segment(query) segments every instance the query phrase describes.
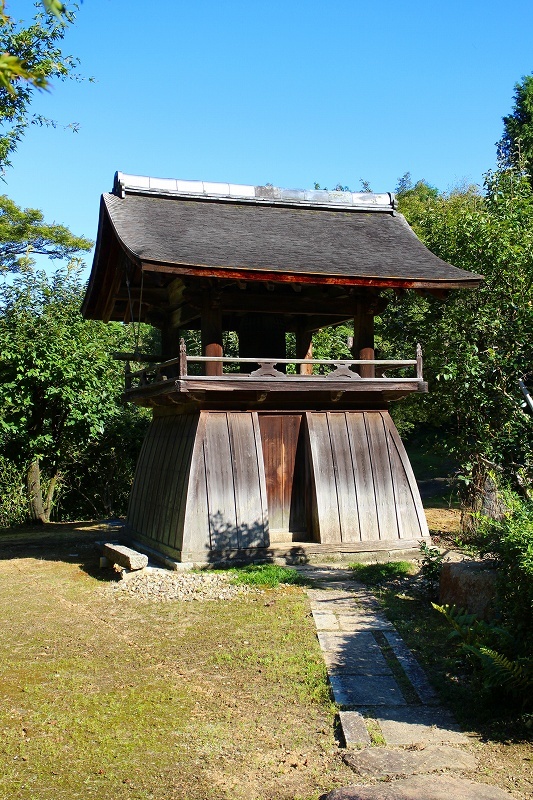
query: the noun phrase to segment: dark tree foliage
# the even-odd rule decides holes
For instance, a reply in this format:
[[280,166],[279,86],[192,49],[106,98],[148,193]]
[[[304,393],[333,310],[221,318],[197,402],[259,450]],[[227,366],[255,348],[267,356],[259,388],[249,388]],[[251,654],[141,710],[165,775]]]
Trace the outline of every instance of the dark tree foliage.
[[507,169],[488,174],[483,194],[474,188],[465,188],[442,196],[426,184],[407,190],[399,205],[420,237],[433,252],[454,266],[484,274],[485,280],[480,289],[455,291],[446,302],[409,293],[400,299],[393,298],[381,321],[380,336],[397,357],[406,357],[410,343],[417,340],[422,343],[425,359],[425,373],[430,385],[430,395],[402,403],[399,412],[407,423],[440,426],[440,446],[458,459],[470,504],[474,506],[482,499],[489,476],[527,492],[533,485],[533,419],[521,409],[517,380],[521,377],[531,380],[533,376],[533,285],[531,268],[533,253],[533,193],[528,180],[518,171]]
[[[70,516],[75,507],[92,516],[121,511],[130,485],[134,460],[147,419],[138,409],[125,409],[119,400],[122,387],[122,366],[112,359],[113,351],[130,349],[129,332],[124,325],[84,320],[80,312],[83,289],[79,269],[62,267],[51,276],[29,269],[0,287],[0,379],[3,389],[0,399],[0,441],[4,472],[7,477],[18,474],[27,485],[27,493],[17,490],[25,508],[18,508],[19,519],[29,513],[32,518],[44,522],[49,520],[57,497],[63,495],[63,516]],[[12,498],[11,486],[0,487],[3,503]],[[13,510],[0,515],[9,522]]]
[[526,75],[514,88],[514,107],[512,113],[503,117],[504,131],[502,138],[497,144],[499,157],[503,167],[512,168],[527,174],[533,183],[533,75]]

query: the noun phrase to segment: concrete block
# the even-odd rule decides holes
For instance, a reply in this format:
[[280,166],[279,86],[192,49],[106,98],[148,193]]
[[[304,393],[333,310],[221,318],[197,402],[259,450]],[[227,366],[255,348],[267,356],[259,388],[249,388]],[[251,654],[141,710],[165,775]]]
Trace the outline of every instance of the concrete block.
[[458,563],[445,563],[442,568],[439,587],[439,600],[441,604],[453,605],[477,616],[482,619],[490,619],[494,612],[496,593],[496,570],[488,567],[482,562],[467,561]]

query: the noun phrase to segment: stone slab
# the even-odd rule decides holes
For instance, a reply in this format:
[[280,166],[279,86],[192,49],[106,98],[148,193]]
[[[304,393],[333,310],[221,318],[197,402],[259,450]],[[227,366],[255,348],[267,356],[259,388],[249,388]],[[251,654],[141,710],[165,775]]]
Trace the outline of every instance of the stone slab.
[[342,675],[330,675],[329,678],[335,701],[339,706],[358,706],[369,707],[382,705],[387,706],[401,706],[407,704],[398,685],[392,676]]
[[339,623],[335,614],[330,612],[313,610],[312,613],[317,630],[339,630]]
[[118,564],[126,569],[135,570],[144,569],[148,564],[148,556],[140,553],[128,547],[112,543],[104,543],[102,550],[103,556],[108,559],[110,563]]
[[351,650],[359,652],[370,650],[377,653],[381,653],[381,649],[377,643],[371,631],[356,631],[352,632],[330,631],[318,631],[317,635],[320,645],[323,650],[334,652],[346,652]]
[[340,629],[348,631],[357,630],[394,630],[392,623],[379,615],[366,613],[357,615],[353,614],[348,615],[342,614],[337,615]]
[[330,590],[326,589],[307,589],[307,593],[312,603],[330,602],[339,600],[350,601],[354,602],[355,596],[353,592],[341,589],[334,589]]
[[[477,763],[475,756],[467,751],[445,745],[429,746],[419,750],[392,749],[379,747],[369,748],[353,753],[346,753],[342,758],[358,775],[365,776],[383,777],[406,776],[418,774],[427,774],[441,770],[472,771],[476,769]],[[342,714],[353,714],[358,712],[341,712],[341,721],[342,725]]]
[[423,775],[379,784],[371,786],[353,785],[336,789],[324,796],[325,800],[513,800],[512,795],[501,789],[485,784],[475,783],[469,780],[446,775],[433,776],[429,775]]
[[381,729],[387,745],[444,744],[464,744],[468,742],[467,738],[460,730],[452,715],[444,709],[432,707],[428,708],[411,706],[402,708],[392,707],[377,710],[375,715]]
[[429,682],[423,670],[413,655],[400,636],[394,629],[390,631],[384,631],[384,635],[394,654],[398,660],[421,701],[423,704],[432,705],[438,704],[438,697]]
[[318,636],[324,658],[329,674],[364,675],[392,675],[391,670],[384,657],[371,632],[360,632],[349,636],[327,632],[319,631]]
[[358,711],[340,711],[339,715],[345,741],[347,747],[352,747],[360,745],[371,745],[371,739],[365,724],[363,716]]

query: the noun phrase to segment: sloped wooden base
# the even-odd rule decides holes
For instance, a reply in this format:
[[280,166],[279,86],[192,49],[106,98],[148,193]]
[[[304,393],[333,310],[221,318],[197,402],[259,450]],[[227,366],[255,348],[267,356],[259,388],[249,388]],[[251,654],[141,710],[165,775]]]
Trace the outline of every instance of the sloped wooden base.
[[131,495],[127,523],[129,535],[178,560],[206,563],[222,561],[224,554],[258,556],[270,547],[269,516],[275,524],[275,539],[316,542],[334,549],[373,550],[397,549],[429,536],[418,489],[403,445],[387,410],[303,412],[208,411],[154,417],[144,442]]

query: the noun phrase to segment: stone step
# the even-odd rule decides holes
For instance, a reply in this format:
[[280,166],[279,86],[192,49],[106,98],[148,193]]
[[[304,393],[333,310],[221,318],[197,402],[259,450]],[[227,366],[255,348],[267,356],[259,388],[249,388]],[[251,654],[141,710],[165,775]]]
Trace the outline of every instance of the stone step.
[[513,796],[507,792],[496,787],[471,781],[466,779],[440,774],[438,775],[421,775],[374,785],[352,785],[336,789],[324,796],[324,800],[513,800]]
[[457,771],[472,771],[476,769],[477,761],[474,755],[463,750],[445,745],[439,746],[430,746],[417,750],[410,750],[394,748],[373,747],[354,752],[346,752],[343,757],[344,762],[354,770],[360,776],[372,776],[378,778],[427,774],[444,770]]

